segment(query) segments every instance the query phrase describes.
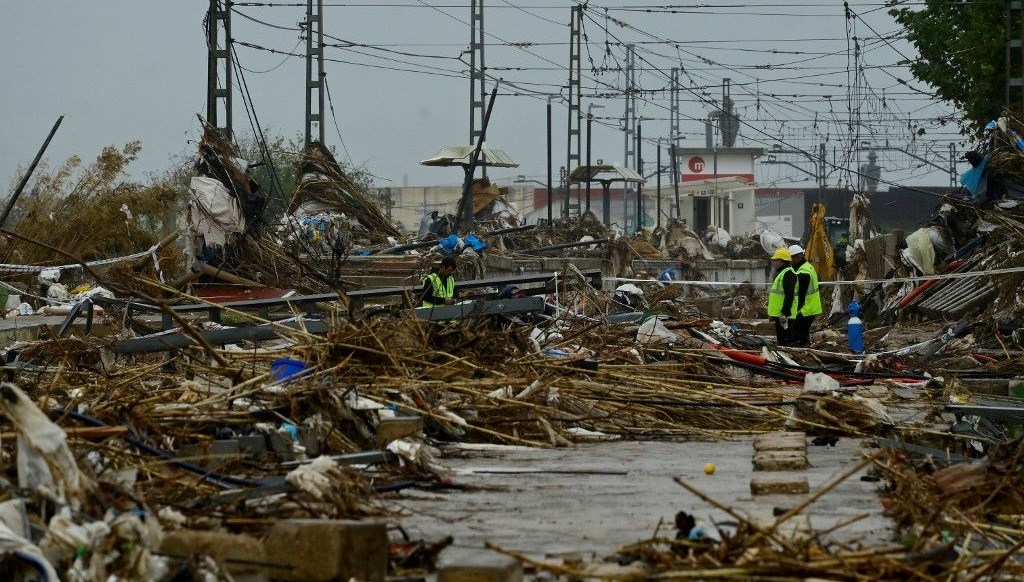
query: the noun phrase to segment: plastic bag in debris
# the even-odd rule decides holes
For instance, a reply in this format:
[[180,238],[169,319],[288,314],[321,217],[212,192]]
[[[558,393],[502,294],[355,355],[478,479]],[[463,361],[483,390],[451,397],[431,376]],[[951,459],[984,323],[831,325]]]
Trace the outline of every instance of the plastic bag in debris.
[[70,299],[70,295],[66,286],[60,283],[54,283],[49,286],[46,293],[49,304],[58,304],[66,302]]
[[917,268],[923,273],[927,275],[931,275],[935,273],[934,267],[935,259],[935,249],[932,242],[930,229],[922,227],[912,233],[906,237],[907,248],[903,252],[904,256]]
[[437,246],[441,250],[449,254],[454,253],[464,248],[465,244],[463,240],[453,233],[446,238],[439,241]]
[[44,286],[51,285],[59,281],[61,274],[60,269],[54,268],[45,268],[38,274],[37,278],[39,283]]
[[5,580],[41,580],[45,582],[58,582],[60,578],[56,570],[46,558],[40,548],[32,543],[24,536],[19,534],[4,524],[0,524],[0,561],[4,564],[3,571]]
[[[81,504],[80,496],[88,485],[86,478],[82,475],[66,442],[66,433],[50,420],[15,384],[3,383],[0,387],[0,409],[13,423],[17,430],[19,446],[19,473],[24,465],[26,471],[33,470],[28,467],[39,467],[35,460],[23,464],[22,457],[27,459],[42,458],[57,489],[57,494],[66,498],[76,510]],[[45,479],[46,476],[36,471],[32,473],[31,479]],[[23,477],[19,474],[19,481],[28,480],[29,476]]]
[[661,320],[657,317],[650,317],[641,324],[637,332],[636,338],[636,342],[646,345],[672,344],[679,340],[678,335],[665,327]]
[[337,463],[328,456],[319,456],[310,463],[301,465],[286,475],[285,482],[296,489],[307,493],[318,499],[322,499],[331,492],[336,475],[339,470]]
[[783,235],[773,230],[766,228],[760,235],[760,243],[765,252],[770,256],[778,249],[786,247],[786,243]]
[[723,249],[727,249],[732,237],[730,236],[729,232],[724,229],[719,227],[712,232],[710,238],[711,243]]
[[52,563],[72,562],[65,574],[69,582],[91,582],[99,580],[162,580],[169,570],[168,561],[164,558],[153,555],[150,550],[159,547],[163,534],[158,521],[152,518],[144,519],[134,512],[115,513],[109,510],[104,521],[95,521],[81,524],[77,523],[69,509],[65,507],[51,519],[47,532],[40,544],[42,550]]
[[[578,242],[589,242],[595,240],[594,236],[588,235],[584,235],[584,236],[580,238]],[[588,249],[592,249],[596,245],[589,245],[585,247]],[[584,247],[579,247],[582,248]]]
[[409,438],[404,438],[393,441],[386,446],[386,449],[399,457],[402,464],[410,463],[418,467],[424,468],[438,475],[445,475],[450,472],[447,468],[439,464],[435,459],[436,450],[417,440]]
[[730,326],[721,321],[715,320],[710,324],[711,331],[721,338],[728,340],[732,338],[735,334],[735,330]]
[[470,234],[463,239],[465,244],[469,246],[475,251],[478,252],[488,248],[487,243],[483,241],[474,235]]
[[46,535],[39,543],[44,553],[52,563],[59,563],[73,559],[83,548],[87,550],[98,544],[104,537],[110,533],[110,528],[104,521],[95,521],[83,524],[76,523],[74,519],[70,508],[64,507],[50,519]]
[[987,184],[985,177],[989,161],[989,156],[985,154],[977,166],[970,168],[962,174],[959,179],[960,182],[971,194],[972,201],[979,202],[985,199]]

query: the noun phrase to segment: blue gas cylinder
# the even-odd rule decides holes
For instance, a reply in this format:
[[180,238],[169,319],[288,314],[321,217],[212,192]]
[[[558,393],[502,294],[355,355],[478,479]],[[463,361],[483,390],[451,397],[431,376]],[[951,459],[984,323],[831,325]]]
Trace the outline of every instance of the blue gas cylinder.
[[848,341],[850,350],[857,353],[861,353],[864,351],[863,336],[863,321],[859,318],[860,312],[860,304],[854,299],[849,306],[848,310],[849,314],[848,329]]

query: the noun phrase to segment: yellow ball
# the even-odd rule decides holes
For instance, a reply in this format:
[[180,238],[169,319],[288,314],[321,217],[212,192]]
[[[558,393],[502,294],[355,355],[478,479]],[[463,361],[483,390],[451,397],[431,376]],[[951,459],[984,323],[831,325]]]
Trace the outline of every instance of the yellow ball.
[[706,463],[704,466],[704,472],[709,475],[714,474],[714,473],[716,469],[715,465],[712,463]]

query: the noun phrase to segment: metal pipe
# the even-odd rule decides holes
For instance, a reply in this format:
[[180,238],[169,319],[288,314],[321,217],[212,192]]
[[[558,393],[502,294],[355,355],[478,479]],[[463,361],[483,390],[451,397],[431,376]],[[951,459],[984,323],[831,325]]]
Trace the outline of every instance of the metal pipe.
[[64,117],[62,114],[55,123],[41,147],[21,180],[8,200],[6,205],[0,218],[0,227],[2,227],[7,219],[23,189],[26,186],[29,179],[62,122]]
[[476,146],[471,155],[470,160],[465,169],[465,178],[463,194],[463,230],[468,234],[474,225],[472,182],[474,173],[479,161],[483,144],[486,138],[486,132],[499,86],[502,80],[500,78],[495,84],[490,97]]

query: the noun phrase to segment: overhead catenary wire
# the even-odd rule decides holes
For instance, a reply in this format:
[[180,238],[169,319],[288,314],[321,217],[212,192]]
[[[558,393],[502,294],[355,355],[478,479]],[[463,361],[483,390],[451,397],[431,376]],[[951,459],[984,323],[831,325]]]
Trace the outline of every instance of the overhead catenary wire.
[[[783,83],[841,89],[847,84],[827,82],[838,70],[825,67],[819,71],[807,71],[817,56],[829,57],[840,51],[810,49],[778,52],[798,55],[797,59],[782,59],[760,66],[736,62],[731,64],[712,58],[706,59],[710,64],[698,67],[693,63],[683,69],[686,75],[700,75],[702,70],[712,73],[731,70],[751,72],[750,81],[741,78],[732,82],[737,109],[743,112],[757,104],[763,113],[759,122],[749,115],[741,123],[744,138],[749,142],[769,144],[781,143],[775,136],[780,137],[796,149],[806,151],[821,138],[835,143],[840,136],[838,119],[827,121],[821,114],[821,107],[815,107],[816,96],[813,92],[778,90]],[[424,75],[465,79],[470,72],[429,65],[430,60],[459,58],[449,55],[403,50],[407,46],[464,46],[460,43],[371,42],[344,39],[332,49],[349,51],[355,58],[325,59],[337,63]],[[545,81],[543,76],[530,79],[528,73],[563,73],[567,71],[562,58],[552,59],[534,50],[543,47],[566,46],[565,40],[554,41],[540,37],[516,39],[489,31],[485,41],[487,48],[500,47],[516,51],[525,58],[534,60],[533,64],[509,62],[505,70],[520,71],[522,75],[504,75],[509,88],[504,94],[538,98],[562,94],[564,83],[562,79]],[[694,39],[676,40],[649,35],[643,38],[625,39],[616,32],[604,39],[588,34],[586,45],[591,48],[606,44],[613,47],[631,44],[638,46],[708,46],[750,53],[757,50],[741,45],[752,42],[781,42],[814,45],[833,43],[839,39],[828,34],[810,34],[803,38],[779,39]],[[881,111],[875,116],[864,118],[864,123],[873,128],[864,135],[882,136],[878,140],[892,140],[899,129],[892,116],[899,115],[899,103],[920,99],[919,104],[902,110],[914,109],[923,111],[932,105],[929,95],[910,96],[914,93],[911,87],[889,93],[886,86],[885,98],[893,112]],[[536,19],[545,26],[566,26],[548,14],[564,7],[535,5],[505,0],[499,4],[488,5],[489,11],[499,7],[517,12]],[[717,99],[711,95],[721,81],[705,77],[706,81],[691,79],[692,83],[683,89],[690,95],[682,102],[715,107]],[[600,68],[613,69],[616,63],[595,62],[599,75],[585,72],[585,86],[595,87],[613,99],[622,94],[622,86],[601,75]],[[468,20],[450,12],[460,6],[469,7],[468,3],[439,3],[420,1],[401,4],[438,12],[453,21],[468,27]],[[861,37],[865,52],[891,47],[892,43],[905,38],[904,30],[897,30]],[[921,127],[940,128],[950,120],[950,114],[919,114],[909,120]],[[666,86],[654,87],[647,84],[640,91],[641,101],[645,107],[652,105],[658,108],[657,99],[667,93]],[[640,73],[658,75],[667,71],[668,65],[655,62],[668,56],[662,55],[657,59],[647,59],[640,62]],[[767,77],[755,72],[759,68],[769,70],[789,66],[807,74]],[[237,2],[232,6],[303,6],[303,3],[279,3]],[[327,4],[356,8],[362,6],[370,10],[381,3],[353,3],[338,2]],[[615,10],[620,6],[610,3],[602,6],[591,4],[587,12]],[[876,70],[891,74],[883,64],[866,63],[863,74]],[[244,45],[261,50],[286,52],[257,43],[240,42]],[[851,3],[858,11],[858,18],[863,19],[868,3]],[[873,100],[879,99],[879,92],[866,83],[866,90]],[[827,160],[834,171],[843,165],[846,160]],[[920,136],[922,141],[932,143],[945,136]],[[684,115],[685,120],[702,121],[702,116]],[[823,90],[821,103],[829,102],[829,95]],[[915,138],[905,133],[908,148]],[[642,30],[629,24],[624,30]],[[904,68],[908,63],[890,62]],[[795,114],[805,107],[806,115]],[[271,25],[275,23],[263,18],[257,18]],[[750,87],[749,95],[740,87]],[[619,14],[628,15],[631,10],[624,10]],[[800,141],[805,139],[809,142],[805,147]],[[904,86],[898,81],[891,86]],[[819,3],[823,7],[832,7],[825,3]],[[881,29],[873,26],[872,33]],[[898,182],[882,180],[893,185]],[[687,132],[697,136],[701,132]],[[293,28],[277,24],[284,29]]]

